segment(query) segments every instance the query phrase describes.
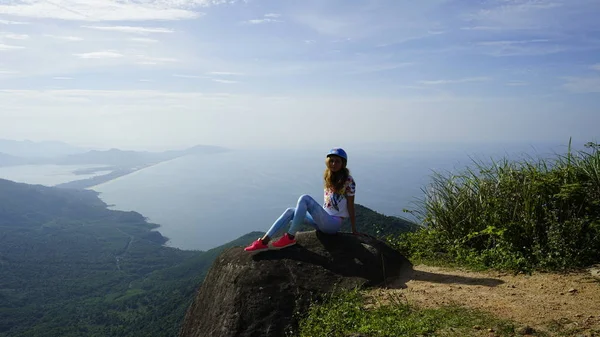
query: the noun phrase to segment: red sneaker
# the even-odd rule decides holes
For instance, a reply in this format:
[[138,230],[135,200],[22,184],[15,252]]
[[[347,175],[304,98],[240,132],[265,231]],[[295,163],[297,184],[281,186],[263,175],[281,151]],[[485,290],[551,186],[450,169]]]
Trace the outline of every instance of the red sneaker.
[[244,248],[245,251],[250,252],[257,252],[264,251],[269,249],[268,245],[266,245],[262,242],[260,238],[259,238],[250,245]]
[[285,233],[282,238],[272,244],[274,250],[275,249],[281,249],[296,244],[296,240],[291,238],[289,234],[287,233]]

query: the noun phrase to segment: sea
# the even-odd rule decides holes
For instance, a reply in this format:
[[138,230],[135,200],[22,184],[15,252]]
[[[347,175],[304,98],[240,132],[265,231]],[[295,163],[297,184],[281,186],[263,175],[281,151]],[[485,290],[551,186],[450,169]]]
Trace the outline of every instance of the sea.
[[[319,201],[323,200],[322,177],[325,166],[325,150],[233,149],[224,153],[186,156],[157,164],[93,187],[100,197],[112,209],[139,212],[151,222],[160,225],[157,230],[170,240],[165,245],[187,250],[207,250],[226,243],[252,231],[266,231],[285,209],[294,206],[301,194],[309,194]],[[415,220],[406,210],[416,210],[434,172],[445,174],[458,173],[477,162],[488,162],[504,158],[523,159],[538,157],[552,158],[557,153],[566,153],[567,145],[555,143],[498,143],[494,144],[392,144],[346,147],[349,156],[348,167],[356,182],[356,202],[383,214]],[[0,178],[27,183],[51,186],[69,181],[86,178],[93,175],[74,175],[73,170],[92,166],[65,166],[44,165],[0,167]]]

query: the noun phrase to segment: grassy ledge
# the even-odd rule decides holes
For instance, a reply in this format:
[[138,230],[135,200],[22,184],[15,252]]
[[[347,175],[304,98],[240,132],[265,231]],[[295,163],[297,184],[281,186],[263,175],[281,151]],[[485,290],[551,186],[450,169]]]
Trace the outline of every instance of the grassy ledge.
[[412,259],[423,262],[467,266],[476,268],[521,271],[543,270],[548,271],[562,271],[585,267],[598,262],[600,254],[600,144],[588,143],[585,151],[573,153],[569,144],[569,152],[554,159],[530,159],[517,162],[505,159],[487,164],[475,161],[475,166],[457,174],[434,174],[430,185],[424,190],[425,196],[419,203],[418,209],[410,212],[419,218],[423,227],[415,232],[389,237],[389,242]]
[[473,310],[456,306],[448,306],[432,309],[419,309],[404,302],[399,298],[386,304],[367,307],[367,299],[359,290],[331,295],[322,302],[313,304],[306,315],[301,319],[298,337],[333,337],[360,336],[378,337],[427,336],[497,336],[514,336],[516,327],[511,322],[495,318],[488,314]]

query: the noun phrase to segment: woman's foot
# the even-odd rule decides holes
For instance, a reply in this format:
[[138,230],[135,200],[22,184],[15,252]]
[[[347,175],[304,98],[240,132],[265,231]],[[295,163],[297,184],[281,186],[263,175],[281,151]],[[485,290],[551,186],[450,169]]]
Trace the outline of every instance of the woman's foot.
[[295,237],[287,233],[285,233],[283,237],[277,241],[272,244],[273,249],[280,249],[294,245],[296,242]]
[[258,252],[268,250],[269,248],[267,244],[263,243],[262,239],[258,238],[260,239],[255,240],[252,244],[244,248],[245,251],[250,252]]

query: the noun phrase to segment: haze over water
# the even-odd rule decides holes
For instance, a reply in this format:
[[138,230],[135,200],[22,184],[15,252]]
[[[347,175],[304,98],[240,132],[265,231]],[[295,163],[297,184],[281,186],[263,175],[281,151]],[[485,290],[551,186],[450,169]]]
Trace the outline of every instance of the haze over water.
[[[322,175],[324,167],[324,154],[319,151],[235,150],[230,152],[205,156],[187,156],[153,166],[95,187],[104,201],[116,209],[137,211],[162,226],[157,230],[170,239],[168,245],[184,249],[195,249],[206,250],[234,239],[251,231],[266,231],[277,217],[288,207],[293,207],[301,194],[309,194],[322,203]],[[421,188],[425,187],[433,170],[440,171],[459,169],[471,163],[470,157],[486,158],[507,155],[519,157],[526,152],[531,155],[547,154],[551,151],[563,152],[564,146],[514,144],[508,146],[499,144],[494,146],[441,146],[410,150],[397,150],[382,148],[367,149],[363,148],[349,149],[349,168],[357,183],[356,202],[386,215],[409,216],[402,209],[415,209],[414,201],[423,196]]]

